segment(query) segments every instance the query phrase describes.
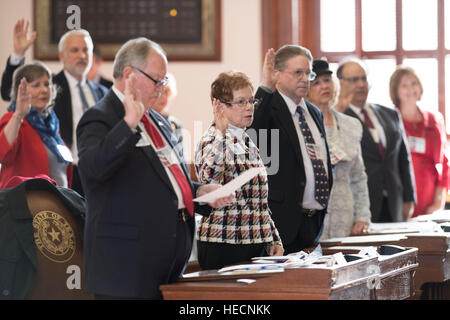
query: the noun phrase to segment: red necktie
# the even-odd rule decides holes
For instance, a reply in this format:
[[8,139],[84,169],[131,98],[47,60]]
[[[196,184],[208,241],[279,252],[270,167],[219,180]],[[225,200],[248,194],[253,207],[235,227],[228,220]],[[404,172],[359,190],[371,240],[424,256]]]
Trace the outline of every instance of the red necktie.
[[[361,110],[361,111],[364,116],[365,121],[364,121],[367,127],[375,130],[375,128],[367,112],[363,107]],[[384,154],[384,147],[381,142],[382,141],[378,141],[376,144],[380,154],[382,157]]]
[[[182,171],[180,167],[176,164],[172,164],[167,166],[172,173],[179,186],[182,193],[183,202],[189,213],[192,218],[194,211],[194,206],[192,193],[190,185],[188,181]],[[160,149],[165,147],[165,143],[160,133],[150,120],[147,114],[144,114],[141,120],[143,123],[147,132],[152,140],[156,148]]]

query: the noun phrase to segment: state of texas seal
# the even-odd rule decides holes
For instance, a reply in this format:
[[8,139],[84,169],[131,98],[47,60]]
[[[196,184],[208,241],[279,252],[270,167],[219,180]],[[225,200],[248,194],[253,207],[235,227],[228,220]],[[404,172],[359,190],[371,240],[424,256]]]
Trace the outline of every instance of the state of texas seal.
[[76,245],[74,231],[66,219],[57,213],[46,210],[38,213],[33,217],[34,237],[36,246],[42,254],[53,262],[62,263],[66,262],[71,259],[75,252]]

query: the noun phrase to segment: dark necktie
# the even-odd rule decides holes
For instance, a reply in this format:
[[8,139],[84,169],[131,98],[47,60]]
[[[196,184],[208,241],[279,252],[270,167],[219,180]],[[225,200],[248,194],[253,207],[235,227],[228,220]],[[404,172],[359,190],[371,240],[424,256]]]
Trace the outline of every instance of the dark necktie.
[[80,84],[82,83],[78,83],[77,86],[79,89],[79,94],[81,99],[82,105],[83,113],[87,110],[89,106],[85,95],[83,89],[83,85]]
[[[168,167],[177,182],[180,189],[182,193],[183,202],[187,210],[191,217],[193,217],[194,211],[194,206],[192,193],[190,185],[183,172],[178,164],[171,164],[163,159],[160,158],[164,166]],[[161,149],[165,147],[165,142],[157,128],[154,125],[149,118],[145,113],[141,120],[142,121],[147,132],[154,144],[156,149]]]
[[322,159],[318,158],[316,154],[316,145],[311,131],[306,121],[302,107],[298,106],[296,110],[299,114],[299,125],[303,135],[307,151],[310,159],[312,163],[315,179],[315,200],[321,204],[325,208],[328,202],[329,193],[329,189],[328,178]]
[[[375,127],[369,116],[367,112],[363,107],[361,110],[361,112],[364,117],[364,122],[366,126],[370,129],[376,130],[375,129]],[[380,139],[378,137],[378,142],[376,142],[378,150],[381,156],[385,155],[384,154],[384,148],[382,144]]]

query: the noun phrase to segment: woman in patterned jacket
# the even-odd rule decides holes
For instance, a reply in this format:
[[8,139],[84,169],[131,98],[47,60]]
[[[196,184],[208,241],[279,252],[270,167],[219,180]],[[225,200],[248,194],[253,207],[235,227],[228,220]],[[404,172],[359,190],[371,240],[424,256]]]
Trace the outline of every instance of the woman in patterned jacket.
[[253,96],[253,87],[248,77],[240,72],[226,72],[219,75],[211,86],[211,97],[214,110],[214,121],[202,137],[195,152],[195,166],[200,182],[225,184],[234,179],[246,170],[257,167],[261,168],[261,172],[235,192],[235,196],[231,204],[219,209],[214,209],[209,217],[203,217],[199,230],[198,253],[198,259],[200,266],[204,269],[217,269],[230,264],[247,261],[256,256],[269,255],[282,255],[284,251],[280,237],[272,219],[268,203],[268,189],[267,174],[257,148],[244,130],[253,122],[254,106],[256,102]]

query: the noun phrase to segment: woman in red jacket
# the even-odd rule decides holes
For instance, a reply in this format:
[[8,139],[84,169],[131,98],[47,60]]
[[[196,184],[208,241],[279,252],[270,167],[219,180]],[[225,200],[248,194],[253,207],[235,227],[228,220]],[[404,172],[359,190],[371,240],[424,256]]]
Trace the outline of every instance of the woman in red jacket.
[[442,115],[439,113],[433,113],[422,109],[417,106],[417,103],[421,98],[423,91],[422,85],[414,70],[408,67],[398,66],[396,70],[392,75],[390,81],[390,95],[394,104],[399,110],[402,116],[403,122],[408,139],[413,163],[415,177],[417,197],[418,202],[416,206],[412,217],[424,214],[429,214],[433,212],[444,208],[447,191],[448,175],[448,159],[446,153],[446,146],[447,142],[445,129]]
[[15,176],[32,177],[43,174],[48,176],[61,186],[68,187],[70,180],[67,173],[71,167],[72,157],[70,151],[64,144],[59,134],[59,121],[51,107],[55,96],[55,90],[52,86],[50,70],[43,64],[39,62],[35,62],[23,66],[16,70],[13,77],[12,102],[6,114],[0,119],[0,189],[4,189],[9,179]]

